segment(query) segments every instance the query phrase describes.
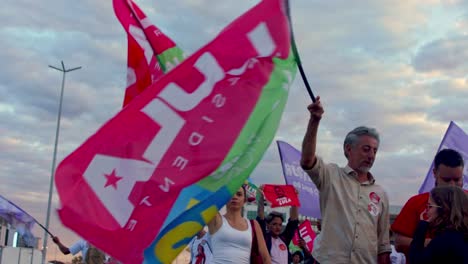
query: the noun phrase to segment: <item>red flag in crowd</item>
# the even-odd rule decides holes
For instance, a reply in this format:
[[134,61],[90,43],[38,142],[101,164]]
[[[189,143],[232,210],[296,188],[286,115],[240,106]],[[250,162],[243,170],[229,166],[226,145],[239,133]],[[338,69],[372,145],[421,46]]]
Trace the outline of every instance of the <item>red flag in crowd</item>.
[[270,184],[264,185],[263,190],[266,200],[270,202],[272,208],[276,207],[289,206],[300,206],[300,202],[295,188],[291,185],[268,185]]
[[312,253],[314,242],[314,238],[315,240],[316,235],[309,220],[305,220],[304,222],[300,224],[297,231],[294,236],[292,241],[294,245],[298,246],[299,244],[299,239],[302,238],[305,242],[310,253],[311,251]]

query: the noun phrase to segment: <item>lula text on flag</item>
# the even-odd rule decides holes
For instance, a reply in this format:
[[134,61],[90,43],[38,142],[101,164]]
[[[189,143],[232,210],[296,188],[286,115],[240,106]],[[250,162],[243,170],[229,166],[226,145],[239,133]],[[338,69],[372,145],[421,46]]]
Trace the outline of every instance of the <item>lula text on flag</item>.
[[[176,222],[198,215],[204,225],[228,199],[236,187],[226,183],[231,182],[240,186],[258,162],[271,141],[286,101],[289,85],[295,72],[290,54],[289,29],[284,13],[283,0],[265,0],[226,29],[215,39],[145,90],[120,112],[105,124],[81,146],[62,161],[56,172],[56,186],[63,205],[58,213],[63,223],[93,244],[126,263],[142,263],[143,251],[153,241],[151,247],[157,262],[168,263],[196,231],[197,225],[178,233]],[[215,206],[213,211],[204,200],[184,211],[172,214],[174,206],[183,189],[209,176],[210,180],[202,185],[216,195],[209,200]],[[164,232],[160,230],[167,216],[173,220]],[[225,167],[230,163],[237,165],[247,163],[246,167]],[[176,236],[164,236],[172,230]],[[209,214],[199,211],[206,206]],[[228,175],[237,176],[227,180]]]

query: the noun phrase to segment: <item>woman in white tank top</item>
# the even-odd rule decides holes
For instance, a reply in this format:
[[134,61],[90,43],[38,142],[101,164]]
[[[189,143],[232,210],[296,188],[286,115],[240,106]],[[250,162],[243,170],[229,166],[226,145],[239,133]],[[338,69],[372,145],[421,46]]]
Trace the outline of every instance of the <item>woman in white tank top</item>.
[[[242,208],[246,200],[246,191],[242,186],[226,205],[227,213],[222,216],[218,213],[208,224],[209,232],[211,236],[211,241],[213,252],[213,264],[249,264],[252,244],[252,228],[250,222],[241,215]],[[261,255],[264,264],[271,264],[271,260],[265,243],[261,229],[258,223],[254,220],[256,236],[260,255]]]

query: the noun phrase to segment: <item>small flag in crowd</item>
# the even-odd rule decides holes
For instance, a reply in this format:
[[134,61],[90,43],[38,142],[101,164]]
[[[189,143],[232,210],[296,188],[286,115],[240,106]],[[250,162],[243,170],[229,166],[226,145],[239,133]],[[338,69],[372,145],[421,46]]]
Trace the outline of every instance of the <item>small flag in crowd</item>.
[[299,239],[301,238],[305,241],[307,248],[310,252],[312,252],[315,238],[316,234],[313,229],[310,221],[308,220],[304,220],[299,226],[296,233],[295,234],[292,241],[294,245],[298,246],[299,244]]
[[244,185],[246,190],[247,198],[247,202],[253,204],[255,204],[257,200],[258,201],[260,197],[260,193],[258,188],[255,184],[251,182],[250,177],[249,179],[245,181]]
[[277,185],[265,184],[263,188],[263,192],[266,200],[270,202],[272,208],[286,206],[299,206],[301,205],[295,188],[291,185]]

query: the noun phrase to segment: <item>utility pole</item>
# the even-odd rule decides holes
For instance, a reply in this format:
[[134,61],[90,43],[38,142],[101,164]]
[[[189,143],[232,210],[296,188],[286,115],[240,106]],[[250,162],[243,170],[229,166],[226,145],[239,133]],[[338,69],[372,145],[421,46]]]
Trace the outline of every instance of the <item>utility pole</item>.
[[[59,68],[49,65],[50,68],[54,69],[63,73],[61,89],[60,96],[58,113],[56,131],[55,140],[51,170],[50,184],[49,191],[48,203],[46,219],[45,228],[47,230],[49,229],[49,225],[51,205],[52,196],[53,192],[53,188],[55,169],[56,160],[59,135],[60,123],[61,119],[62,105],[64,89],[66,73],[77,70],[81,69],[82,66],[69,69],[65,68],[63,61],[61,61],[62,68]],[[47,244],[48,234],[46,231],[44,234],[43,247],[42,251],[43,253],[42,260],[42,264],[46,264]]]

